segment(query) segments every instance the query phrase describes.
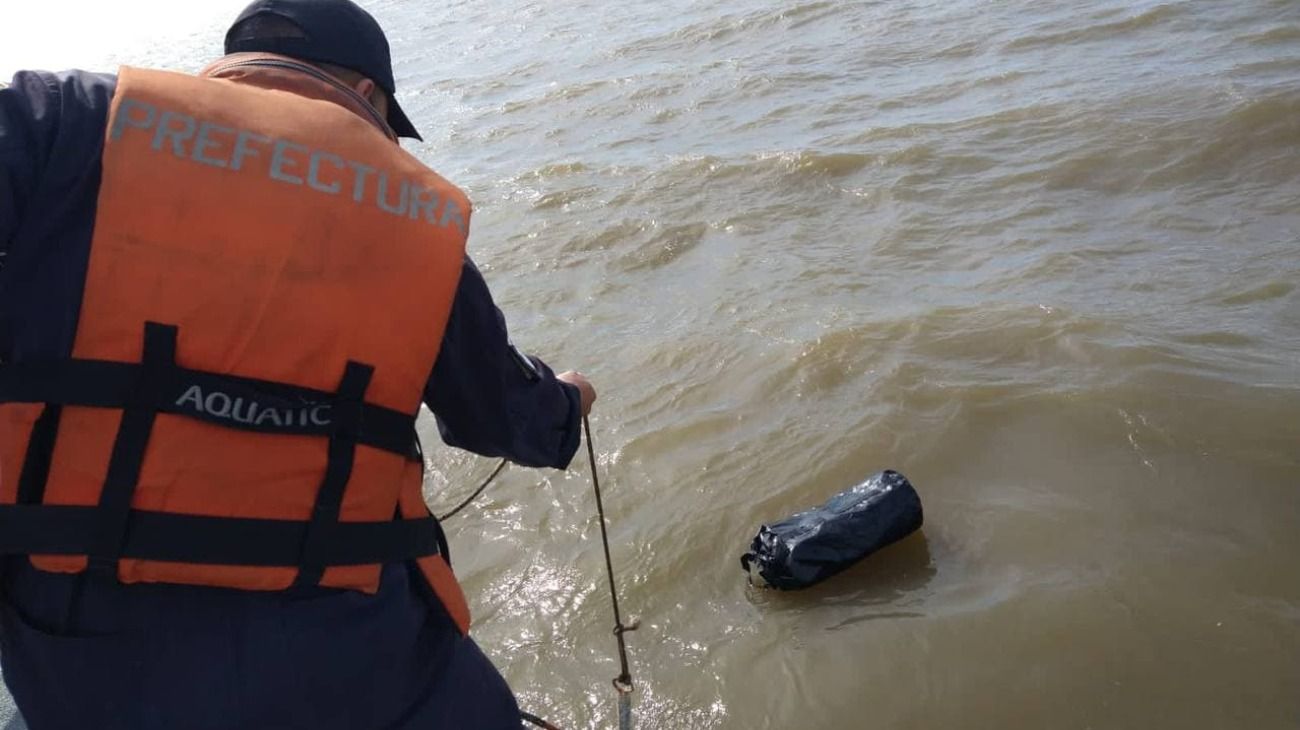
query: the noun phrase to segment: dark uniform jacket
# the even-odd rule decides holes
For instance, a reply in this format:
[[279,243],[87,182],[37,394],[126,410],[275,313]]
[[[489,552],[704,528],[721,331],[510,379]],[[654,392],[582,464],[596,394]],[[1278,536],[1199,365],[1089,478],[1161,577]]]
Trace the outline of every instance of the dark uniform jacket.
[[[332,589],[276,594],[169,585],[108,586],[35,571],[24,557],[6,560],[0,618],[0,657],[6,681],[32,728],[295,728],[518,727],[518,715],[508,688],[471,640],[461,637],[402,564],[386,565],[378,595]],[[116,82],[113,76],[74,72],[58,75],[22,71],[0,94],[0,361],[8,363],[69,357],[73,346],[94,225],[107,117]],[[578,390],[557,380],[546,364],[515,351],[481,274],[466,257],[441,349],[424,395],[446,444],[530,466],[565,468],[578,447],[580,422]],[[70,627],[64,617],[77,592],[78,622]]]

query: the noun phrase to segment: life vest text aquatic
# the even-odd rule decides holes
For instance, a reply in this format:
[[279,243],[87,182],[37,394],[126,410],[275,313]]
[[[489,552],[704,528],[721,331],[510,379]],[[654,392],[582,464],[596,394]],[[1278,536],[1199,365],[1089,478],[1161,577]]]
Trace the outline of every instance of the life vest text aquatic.
[[436,526],[421,498],[423,461],[414,456],[414,419],[441,343],[463,259],[471,206],[463,193],[398,147],[370,123],[336,104],[283,91],[164,72],[122,68],[109,120],[94,237],[72,360],[53,363],[19,363],[0,368],[0,418],[5,424],[0,482],[0,522],[30,536],[0,539],[5,552],[27,552],[43,571],[71,572],[108,567],[123,583],[162,582],[273,591],[306,584],[375,591],[382,561],[416,559],[449,614],[466,631],[469,617],[460,589],[437,548]]

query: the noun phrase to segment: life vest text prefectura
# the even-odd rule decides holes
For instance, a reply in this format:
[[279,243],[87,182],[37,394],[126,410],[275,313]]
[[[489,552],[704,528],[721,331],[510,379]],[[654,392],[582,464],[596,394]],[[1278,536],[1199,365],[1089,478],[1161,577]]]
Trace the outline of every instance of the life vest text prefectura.
[[454,225],[463,235],[465,231],[464,215],[456,201],[445,199],[407,179],[393,180],[387,171],[345,158],[328,150],[314,149],[288,139],[275,139],[253,132],[221,125],[135,99],[124,97],[112,124],[109,139],[117,141],[131,130],[152,134],[151,148],[156,151],[169,150],[175,157],[196,163],[238,172],[254,169],[246,163],[259,157],[269,160],[266,169],[269,178],[288,185],[303,186],[322,194],[333,195],[349,194],[354,202],[374,205],[386,213],[418,219],[443,228]]

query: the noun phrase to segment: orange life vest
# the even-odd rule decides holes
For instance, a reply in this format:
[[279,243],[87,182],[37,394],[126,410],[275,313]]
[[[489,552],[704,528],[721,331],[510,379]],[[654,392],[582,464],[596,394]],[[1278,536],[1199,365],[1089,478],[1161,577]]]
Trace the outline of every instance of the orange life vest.
[[123,67],[108,121],[95,229],[74,348],[68,361],[13,363],[0,368],[0,552],[29,555],[37,569],[63,573],[99,571],[126,583],[159,582],[269,591],[315,585],[375,592],[382,562],[414,560],[462,632],[470,621],[464,598],[443,556],[441,532],[421,497],[423,463],[413,425],[442,340],[463,259],[471,206],[462,192],[399,148],[378,126],[326,98],[348,91],[320,75],[316,97],[216,79]]

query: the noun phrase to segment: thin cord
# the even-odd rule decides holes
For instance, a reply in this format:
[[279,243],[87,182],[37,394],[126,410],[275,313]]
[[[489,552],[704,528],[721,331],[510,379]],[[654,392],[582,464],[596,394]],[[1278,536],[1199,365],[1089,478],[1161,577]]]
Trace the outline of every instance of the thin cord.
[[544,730],[561,730],[558,727],[550,723],[544,719],[530,713],[521,711],[521,715],[523,719],[531,724]]
[[477,498],[506,466],[508,462],[503,458],[495,469],[479,487],[467,498],[449,512],[437,518],[441,521],[444,521],[455,515],[462,510]]
[[[504,469],[508,462],[504,458],[479,487],[456,507],[437,519],[444,521],[454,516],[474,501]],[[543,730],[562,730],[539,716],[521,710],[522,719]]]
[[622,694],[630,693],[634,689],[629,669],[624,633],[635,628],[625,627],[621,618],[610,551],[605,518],[594,450],[588,418],[584,415],[583,423],[598,511],[608,578],[615,621],[614,632],[617,638],[622,673],[613,681],[616,688]]
[[[621,728],[631,728],[631,711],[629,697],[634,687],[629,667],[624,634],[637,628],[636,623],[631,626],[625,626],[622,621],[618,599],[597,468],[594,449],[588,417],[583,416],[583,425],[600,523],[603,547],[615,621],[614,633],[617,637],[621,674],[612,682],[619,693],[619,719]],[[488,477],[472,494],[453,509],[437,519],[444,521],[454,516],[475,500],[482,493],[507,465],[507,461],[503,459]],[[560,730],[555,726],[538,716],[521,711],[522,719],[544,730]]]

